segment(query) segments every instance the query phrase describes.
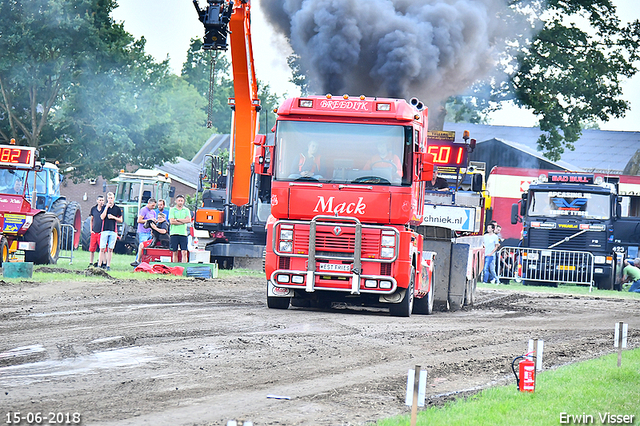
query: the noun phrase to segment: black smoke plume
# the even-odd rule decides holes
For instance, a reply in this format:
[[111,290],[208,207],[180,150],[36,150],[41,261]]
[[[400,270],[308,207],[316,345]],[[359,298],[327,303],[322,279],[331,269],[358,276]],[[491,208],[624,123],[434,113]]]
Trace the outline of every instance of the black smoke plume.
[[452,95],[460,94],[474,82],[490,75],[503,49],[506,38],[514,33],[508,27],[521,24],[514,21],[506,0],[261,0],[261,8],[273,26],[287,37],[308,75],[310,92],[357,95],[386,96],[406,99],[415,95],[433,106]]

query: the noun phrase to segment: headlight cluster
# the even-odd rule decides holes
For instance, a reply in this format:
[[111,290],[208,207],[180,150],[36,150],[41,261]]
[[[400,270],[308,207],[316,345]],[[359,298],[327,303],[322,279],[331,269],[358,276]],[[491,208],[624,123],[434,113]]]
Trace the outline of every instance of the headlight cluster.
[[279,252],[293,252],[293,225],[280,225]]
[[381,250],[380,254],[382,258],[392,258],[395,256],[396,240],[397,240],[396,235],[393,231],[383,231],[381,241]]
[[393,283],[391,281],[385,280],[380,280],[380,281],[373,279],[368,279],[366,280],[365,281],[365,288],[375,288],[386,289],[390,289],[393,287]]

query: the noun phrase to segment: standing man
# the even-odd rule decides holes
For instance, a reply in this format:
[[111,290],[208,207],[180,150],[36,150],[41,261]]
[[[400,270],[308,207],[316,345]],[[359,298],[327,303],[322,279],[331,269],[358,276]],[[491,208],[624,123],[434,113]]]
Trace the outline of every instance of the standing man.
[[100,239],[101,256],[106,265],[105,269],[110,272],[110,265],[113,251],[117,238],[117,223],[123,223],[122,210],[115,204],[114,195],[111,191],[107,195],[107,203],[100,217],[103,221],[103,227]]
[[[137,232],[139,245],[151,239],[152,235],[151,229],[147,227],[145,229],[145,223],[150,219],[156,221],[157,215],[154,209],[156,205],[156,200],[153,198],[149,198],[147,205],[141,208],[138,215],[137,220]],[[130,264],[133,266],[137,266],[142,252],[138,250],[135,260]]]
[[156,215],[156,217],[159,217],[159,213],[163,213],[167,218],[169,215],[169,209],[166,208],[166,203],[164,199],[159,199],[157,203],[157,208],[155,209]]
[[[104,195],[98,195],[96,200],[97,204],[91,208],[90,215],[90,233],[91,231],[89,248],[90,256],[90,262],[89,266],[97,267],[100,263],[101,266],[103,262],[101,251],[99,251],[100,236],[102,231],[103,221],[101,215],[104,209]],[[94,253],[99,250],[98,262],[94,263]]]
[[184,207],[185,199],[183,195],[177,195],[175,198],[175,206],[170,209],[169,217],[170,227],[170,249],[172,253],[172,260],[174,263],[178,262],[177,250],[181,249],[181,262],[187,262],[187,248],[188,244],[187,229],[187,224],[191,222],[191,216],[188,208]]
[[498,236],[494,232],[494,225],[490,223],[487,227],[487,231],[484,236],[485,262],[483,274],[483,281],[490,283],[497,283],[497,275],[495,269],[494,256],[499,244]]

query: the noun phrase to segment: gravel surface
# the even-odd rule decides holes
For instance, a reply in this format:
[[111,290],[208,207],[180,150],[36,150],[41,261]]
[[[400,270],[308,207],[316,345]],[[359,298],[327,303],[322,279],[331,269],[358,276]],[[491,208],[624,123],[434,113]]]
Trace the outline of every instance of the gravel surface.
[[[544,368],[549,368],[613,352],[613,329],[617,320],[629,323],[629,347],[640,347],[640,300],[514,292],[505,286],[478,290],[476,305],[458,312],[438,312],[431,316],[391,317],[386,311],[336,306],[329,310],[294,308],[284,311],[267,309],[265,280],[257,276],[207,280],[116,280],[35,283],[26,281],[15,283],[0,282],[0,422],[5,423],[9,412],[34,413],[80,413],[84,425],[224,425],[231,419],[252,421],[254,425],[363,425],[391,415],[410,413],[404,402],[407,370],[419,364],[428,370],[427,403],[435,406],[494,384],[515,384],[509,365],[513,358],[526,352],[528,339],[544,338]],[[288,397],[276,400],[269,395]]]

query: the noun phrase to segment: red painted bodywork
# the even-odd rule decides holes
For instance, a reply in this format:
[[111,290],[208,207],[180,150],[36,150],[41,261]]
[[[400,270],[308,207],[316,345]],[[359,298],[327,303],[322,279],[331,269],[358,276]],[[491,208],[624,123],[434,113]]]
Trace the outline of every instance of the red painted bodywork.
[[[411,270],[415,266],[415,293],[418,298],[430,291],[430,268],[423,279],[425,272],[421,266],[422,256],[422,236],[414,230],[422,221],[424,202],[424,183],[421,179],[422,153],[426,153],[427,111],[418,111],[403,100],[372,98],[329,99],[325,97],[312,96],[303,98],[292,98],[285,101],[278,111],[278,121],[294,120],[362,124],[381,124],[411,126],[420,134],[420,141],[414,141],[414,151],[411,160],[413,173],[411,185],[401,186],[354,184],[339,184],[316,182],[298,182],[273,180],[271,190],[271,216],[267,224],[267,242],[265,268],[267,278],[271,279],[276,271],[292,271],[302,276],[307,272],[310,222],[316,215],[355,218],[363,224],[362,237],[362,263],[360,291],[379,294],[391,294],[398,288],[408,288]],[[348,252],[353,250],[351,234],[356,231],[347,225],[340,226],[342,235],[332,236],[336,224],[326,225],[319,222],[317,226],[316,251]],[[352,289],[351,278],[335,279],[316,274],[314,288],[323,290],[348,291]],[[278,237],[282,224],[293,225],[294,236],[292,257],[278,256]],[[382,232],[393,232],[398,236],[395,260],[390,263],[380,262]],[[364,287],[366,276],[388,277],[396,282],[393,288],[372,290]],[[300,108],[299,99],[314,101],[314,108]],[[389,111],[377,111],[375,106],[380,103],[390,104]],[[306,285],[289,283],[283,287],[304,289]],[[328,263],[340,264],[344,262],[329,259]],[[271,170],[278,166],[271,164]]]

